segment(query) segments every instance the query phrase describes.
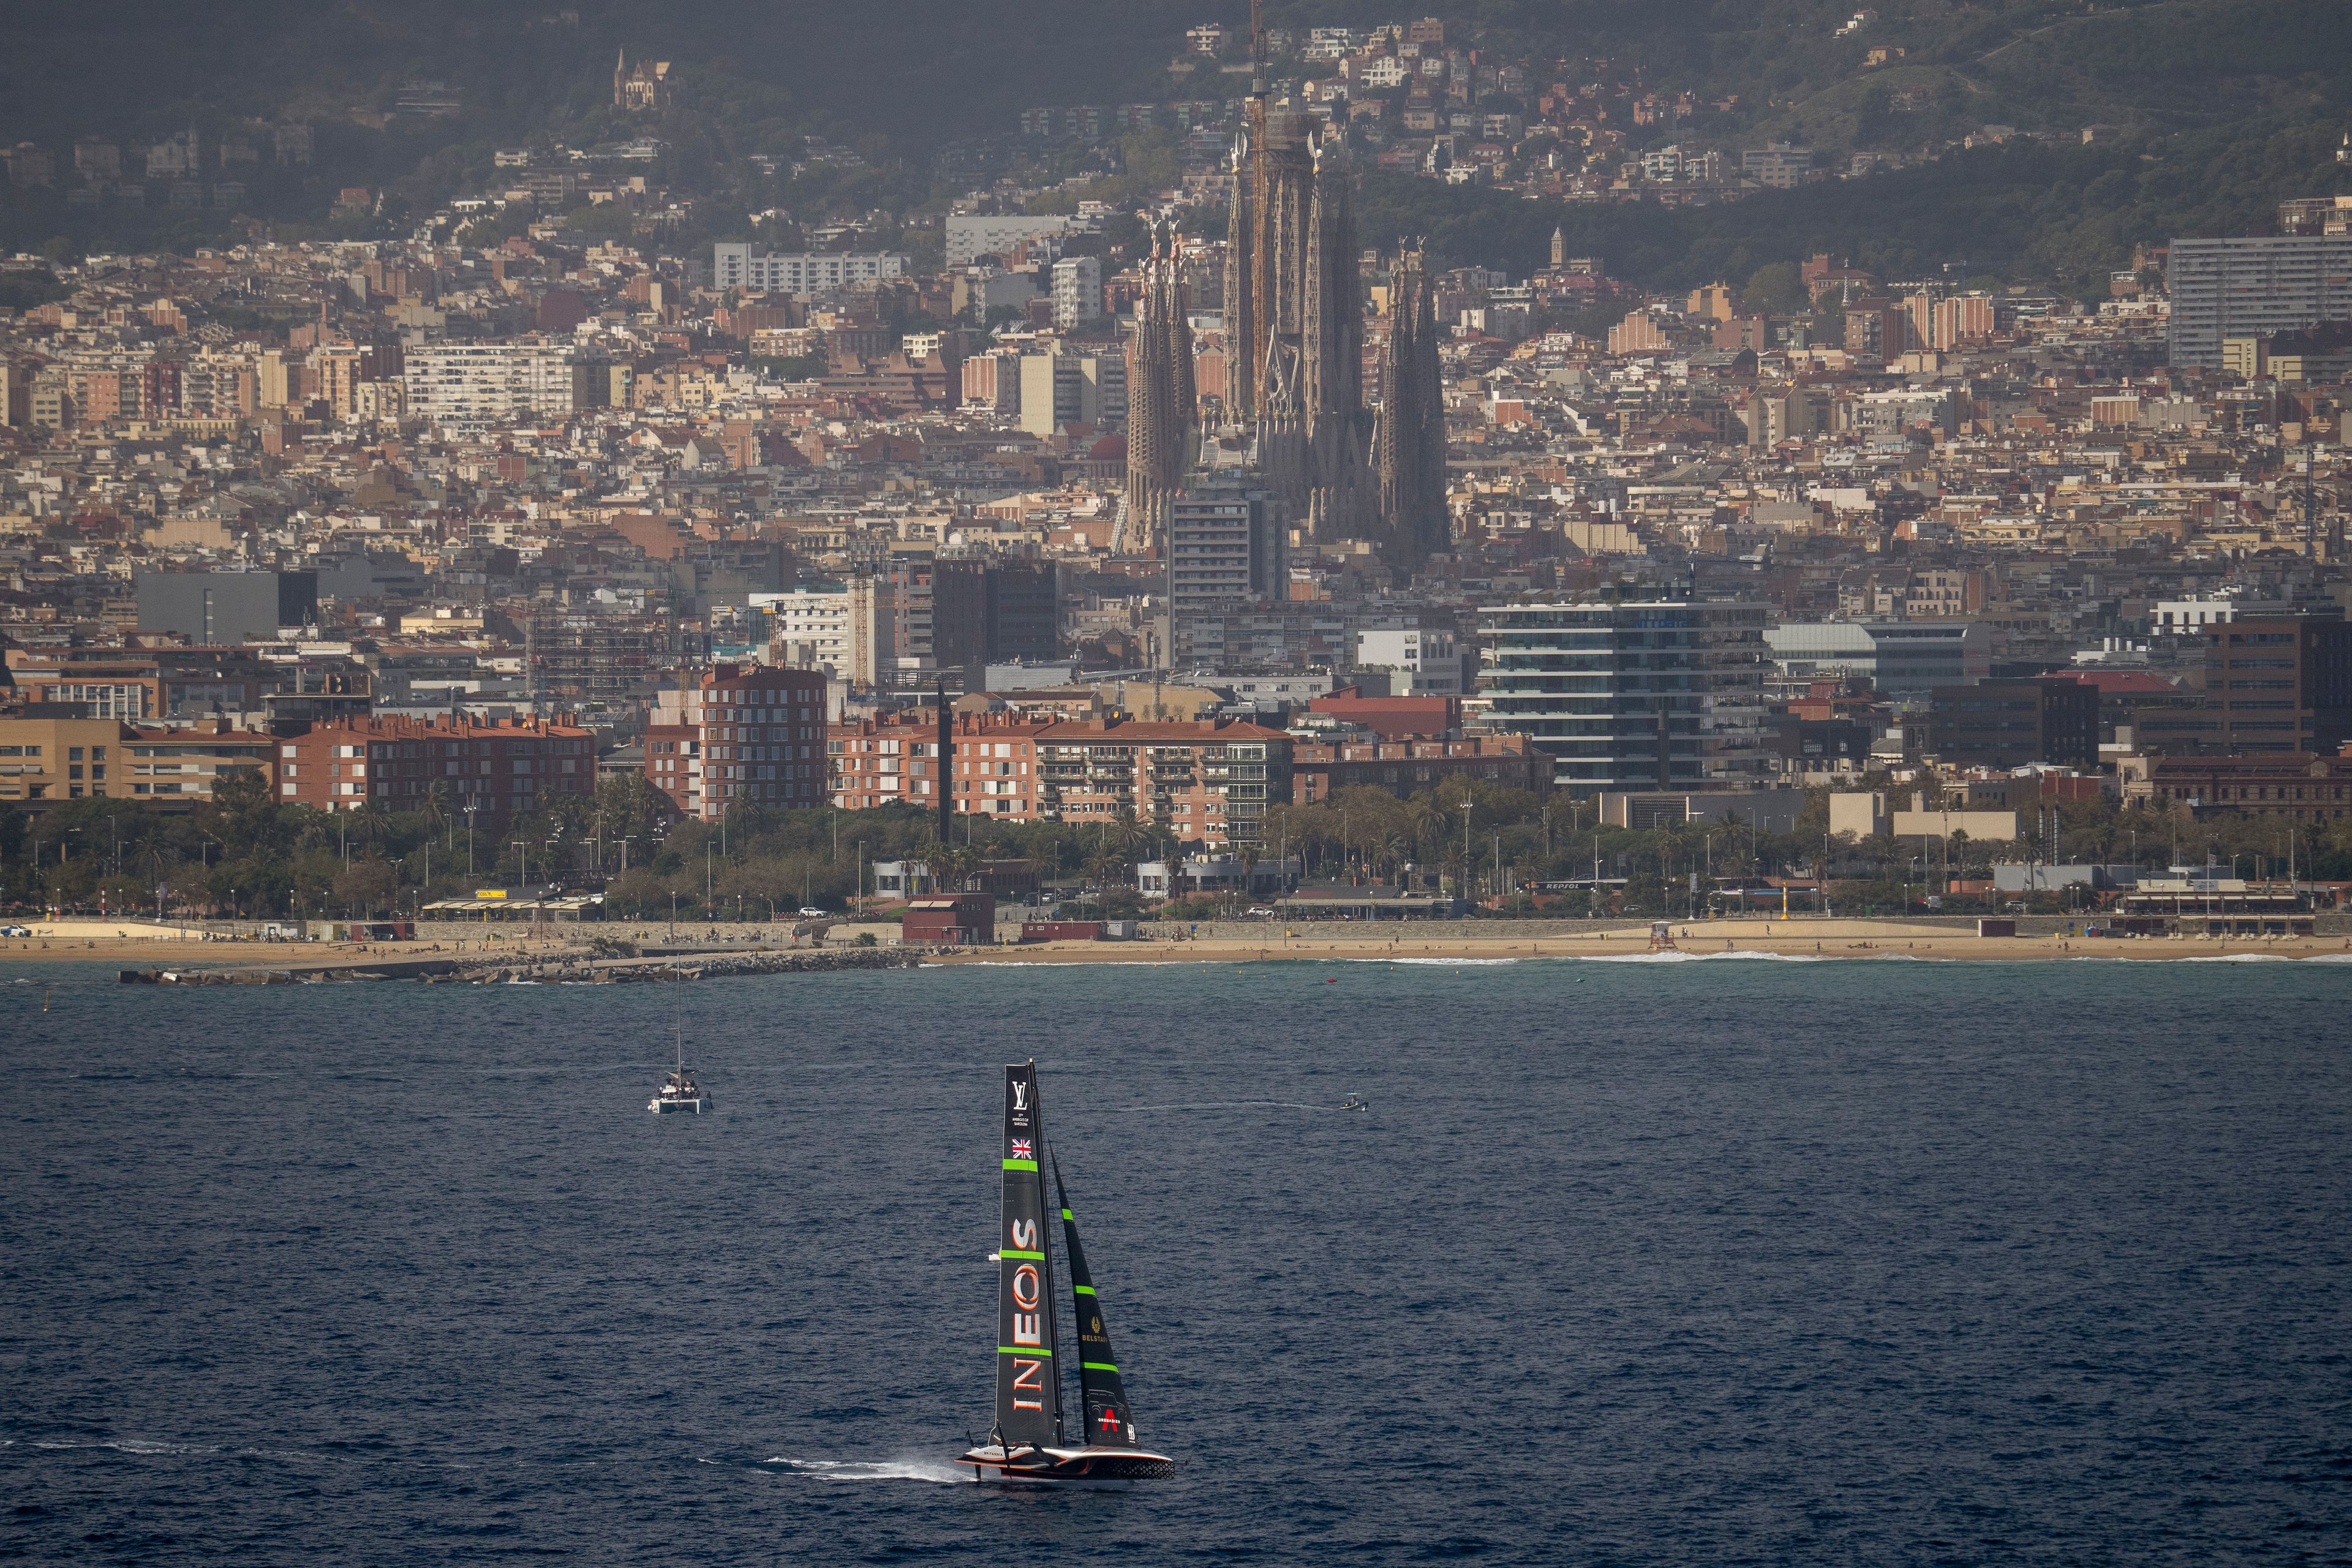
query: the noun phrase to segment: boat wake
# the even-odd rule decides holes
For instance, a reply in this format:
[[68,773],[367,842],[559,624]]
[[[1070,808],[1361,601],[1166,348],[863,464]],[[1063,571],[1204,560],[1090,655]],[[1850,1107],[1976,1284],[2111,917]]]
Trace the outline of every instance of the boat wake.
[[1328,1103],[1318,1104],[1262,1100],[1212,1102],[1199,1101],[1106,1109],[1099,1114],[1124,1114],[1188,1110],[1203,1110],[1254,1107],[1283,1108],[1321,1111],[1340,1109]]
[[937,1459],[899,1459],[875,1461],[804,1460],[778,1456],[761,1461],[765,1465],[782,1468],[785,1472],[821,1481],[842,1482],[906,1480],[933,1483],[971,1482],[973,1479],[970,1471]]

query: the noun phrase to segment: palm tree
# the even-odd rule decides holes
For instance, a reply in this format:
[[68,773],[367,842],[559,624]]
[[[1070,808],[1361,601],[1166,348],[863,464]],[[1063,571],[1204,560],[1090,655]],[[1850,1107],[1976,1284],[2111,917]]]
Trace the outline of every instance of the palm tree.
[[1391,879],[1400,872],[1404,862],[1411,858],[1411,847],[1403,837],[1392,833],[1382,837],[1374,847],[1376,871],[1385,869]]
[[1415,797],[1406,808],[1408,827],[1416,847],[1441,840],[1451,826],[1451,813],[1431,792]]

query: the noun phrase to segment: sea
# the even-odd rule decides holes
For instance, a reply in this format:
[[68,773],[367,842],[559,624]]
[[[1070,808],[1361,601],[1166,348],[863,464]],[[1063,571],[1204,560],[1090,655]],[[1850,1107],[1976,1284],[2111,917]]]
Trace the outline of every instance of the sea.
[[[0,1559],[37,1563],[2281,1563],[2352,1561],[2352,962],[1967,963],[1648,956],[1631,960],[952,967],[630,986],[345,984],[225,989],[121,986],[90,965],[0,972]],[[1178,1478],[1129,1491],[1040,1494],[979,1485],[950,1461],[991,1420],[1001,1067],[1031,1057],[1144,1443],[1180,1458]],[[699,1119],[646,1113],[678,1036],[716,1106]]]

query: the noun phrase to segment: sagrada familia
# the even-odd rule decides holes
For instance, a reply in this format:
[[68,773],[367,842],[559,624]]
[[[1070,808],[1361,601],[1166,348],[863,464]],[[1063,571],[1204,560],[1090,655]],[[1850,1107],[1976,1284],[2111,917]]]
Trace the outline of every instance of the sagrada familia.
[[[1316,144],[1317,121],[1301,110],[1267,102],[1262,89],[1249,100],[1247,124],[1236,141],[1222,307],[1227,372],[1220,443],[1246,447],[1256,480],[1307,541],[1371,540],[1394,571],[1406,575],[1448,545],[1444,426],[1433,289],[1418,250],[1405,249],[1391,274],[1374,412],[1366,409],[1363,382],[1364,303],[1353,209],[1354,173],[1342,146]],[[1165,542],[1171,508],[1201,458],[1192,342],[1174,237],[1155,235],[1135,316],[1129,376],[1125,541],[1130,549]]]

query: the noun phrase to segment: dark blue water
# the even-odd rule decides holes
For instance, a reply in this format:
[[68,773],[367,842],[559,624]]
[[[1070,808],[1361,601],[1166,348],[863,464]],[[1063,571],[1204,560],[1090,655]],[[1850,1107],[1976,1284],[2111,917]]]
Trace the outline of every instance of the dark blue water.
[[[47,1562],[468,1563],[525,1556],[634,1562],[1926,1563],[2344,1562],[2351,1552],[2352,965],[1701,963],[961,969],[716,983],[686,989],[690,1054],[719,1107],[700,1121],[647,1116],[672,1001],[654,987],[116,988],[92,969],[57,970],[54,1007],[0,976],[0,1556]],[[945,1459],[989,1419],[999,1064],[1034,1054],[1145,1440],[1189,1461],[1181,1480],[1129,1494],[1013,1495],[958,1482]]]

